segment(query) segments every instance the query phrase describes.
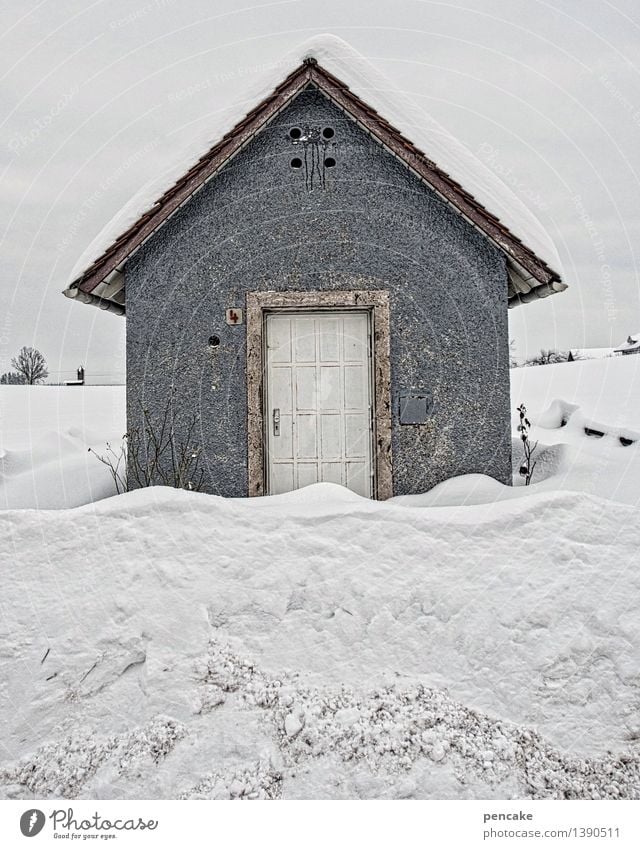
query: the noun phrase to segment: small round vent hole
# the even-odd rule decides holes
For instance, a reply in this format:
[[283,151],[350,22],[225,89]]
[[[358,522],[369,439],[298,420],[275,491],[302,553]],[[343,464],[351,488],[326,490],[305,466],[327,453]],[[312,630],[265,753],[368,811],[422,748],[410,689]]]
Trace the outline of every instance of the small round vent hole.
[[333,137],[335,133],[334,129],[330,127],[325,127],[322,132],[322,134],[325,139],[329,139]]
[[292,168],[297,169],[301,168],[302,164],[302,160],[298,157],[294,157],[291,161],[291,164],[290,162]]
[[298,127],[294,127],[290,129],[289,134],[290,138],[294,139],[295,140],[299,139],[302,135],[302,130]]
[[324,163],[325,167],[331,168],[335,166],[336,164],[336,160],[332,157],[329,157],[325,158]]

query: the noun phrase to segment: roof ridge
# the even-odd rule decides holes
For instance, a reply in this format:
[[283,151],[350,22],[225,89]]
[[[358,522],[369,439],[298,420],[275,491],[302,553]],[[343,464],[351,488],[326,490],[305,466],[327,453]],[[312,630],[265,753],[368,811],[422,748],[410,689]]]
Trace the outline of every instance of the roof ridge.
[[[128,258],[154,232],[240,149],[310,83],[314,84],[333,102],[379,141],[489,239],[537,282],[532,287],[527,280],[522,290],[525,295],[537,287],[546,294],[566,288],[555,271],[455,179],[441,168],[376,110],[354,93],[347,84],[325,68],[312,56],[308,56],[275,87],[271,93],[251,109],[177,180],[159,196],[157,200],[72,282],[66,292],[72,296],[77,288],[88,295]],[[519,299],[518,291],[513,291],[509,296]]]

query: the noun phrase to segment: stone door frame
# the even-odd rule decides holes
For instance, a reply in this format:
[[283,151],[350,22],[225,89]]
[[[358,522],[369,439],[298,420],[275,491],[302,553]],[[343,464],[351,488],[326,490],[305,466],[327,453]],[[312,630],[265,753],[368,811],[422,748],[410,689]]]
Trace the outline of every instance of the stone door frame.
[[374,496],[377,500],[385,500],[393,495],[391,440],[390,342],[389,295],[388,290],[350,290],[346,291],[267,291],[246,293],[247,347],[246,363],[247,375],[248,481],[248,496],[260,496],[265,494],[266,467],[265,458],[266,439],[264,413],[265,337],[265,317],[268,312],[340,310],[358,309],[370,311],[372,328],[373,384],[373,438]]

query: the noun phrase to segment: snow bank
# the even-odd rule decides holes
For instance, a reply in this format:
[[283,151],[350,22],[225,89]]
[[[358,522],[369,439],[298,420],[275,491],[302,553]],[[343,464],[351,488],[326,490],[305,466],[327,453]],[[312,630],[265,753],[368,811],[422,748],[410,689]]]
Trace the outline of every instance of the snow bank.
[[0,513],[0,560],[11,567],[3,569],[0,672],[0,735],[4,743],[0,785],[2,796],[249,798],[351,797],[548,798],[640,797],[637,753],[640,637],[637,513],[633,508],[577,494],[540,495],[477,508],[414,509],[366,500],[326,483],[303,491],[304,496],[235,501],[162,488],[137,492],[73,510]]
[[605,422],[612,427],[628,427],[640,431],[640,356],[627,356],[515,369],[511,369],[511,393],[513,410],[522,401],[536,418],[557,398],[579,406],[586,417]]
[[124,387],[1,386],[0,391],[0,508],[23,508],[56,509],[76,506],[113,495],[114,489],[109,471],[87,452],[90,446],[102,454],[108,441],[119,446],[126,427],[124,410],[125,400]]
[[156,177],[141,188],[99,234],[78,259],[71,273],[70,281],[74,280],[143,214],[216,143],[228,132],[253,108],[266,97],[306,58],[312,56],[325,68],[348,85],[353,92],[369,104],[502,221],[531,249],[558,271],[562,271],[561,262],[555,246],[541,223],[526,204],[479,158],[455,138],[386,77],[371,63],[340,38],[326,34],[313,37],[278,59],[263,79],[253,81],[237,93],[233,108],[218,112],[217,122],[202,129],[193,138],[188,149],[167,149],[170,155]]
[[541,467],[534,475],[534,491],[566,490],[585,491],[636,506],[640,505],[640,493],[637,482],[640,478],[640,364],[632,357],[614,357],[605,359],[512,370],[512,400],[526,404],[533,425],[532,438],[538,440],[541,446],[555,446],[558,462],[544,481]]
[[612,347],[598,347],[594,348],[571,349],[572,354],[576,360],[601,359],[614,356],[616,350]]

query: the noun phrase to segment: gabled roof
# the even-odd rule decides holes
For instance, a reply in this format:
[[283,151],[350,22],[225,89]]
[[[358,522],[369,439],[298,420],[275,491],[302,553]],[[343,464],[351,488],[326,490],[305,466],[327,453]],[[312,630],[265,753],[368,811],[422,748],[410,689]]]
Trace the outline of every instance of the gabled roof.
[[441,169],[399,131],[349,89],[347,85],[312,58],[308,58],[299,66],[199,160],[70,284],[64,292],[66,296],[121,314],[125,312],[124,278],[121,271],[128,258],[153,234],[207,181],[213,176],[266,125],[272,120],[307,86],[315,86],[418,176],[452,207],[506,254],[509,273],[509,306],[544,297],[567,288],[560,275],[455,180]]
[[640,348],[640,333],[635,334],[627,336],[627,340],[618,347],[614,349],[615,353],[639,350]]

